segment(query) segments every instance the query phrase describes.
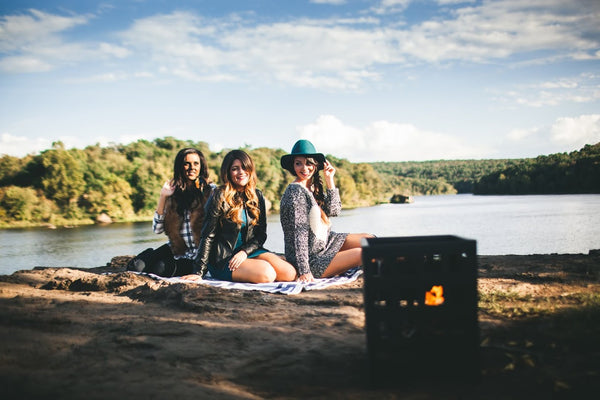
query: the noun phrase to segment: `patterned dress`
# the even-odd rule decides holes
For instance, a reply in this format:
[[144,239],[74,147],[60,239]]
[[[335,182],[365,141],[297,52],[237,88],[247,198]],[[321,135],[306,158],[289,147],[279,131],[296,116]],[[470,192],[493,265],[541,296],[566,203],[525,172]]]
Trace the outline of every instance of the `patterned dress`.
[[[342,246],[348,234],[332,232],[329,226],[321,220],[321,210],[311,192],[302,185],[294,182],[289,185],[283,195],[280,204],[280,219],[284,235],[285,257],[296,269],[299,276],[311,272],[315,278],[320,278]],[[341,202],[338,188],[333,189],[327,189],[323,211],[330,217],[338,215],[341,210]]]

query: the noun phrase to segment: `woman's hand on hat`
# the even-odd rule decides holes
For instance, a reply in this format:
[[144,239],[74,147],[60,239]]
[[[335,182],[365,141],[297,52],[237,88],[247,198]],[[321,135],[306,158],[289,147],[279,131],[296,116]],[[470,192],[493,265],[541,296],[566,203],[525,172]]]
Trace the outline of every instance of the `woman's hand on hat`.
[[323,170],[324,173],[326,184],[329,190],[335,188],[334,177],[336,170],[329,161],[325,160]]

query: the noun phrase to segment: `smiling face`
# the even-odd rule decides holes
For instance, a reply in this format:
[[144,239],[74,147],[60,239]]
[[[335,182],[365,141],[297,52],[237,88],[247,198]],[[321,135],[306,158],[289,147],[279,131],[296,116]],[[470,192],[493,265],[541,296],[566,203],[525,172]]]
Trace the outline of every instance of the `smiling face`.
[[199,176],[200,171],[201,167],[200,157],[196,153],[191,153],[186,155],[183,164],[184,174],[187,178],[187,179],[191,181],[195,181]]
[[305,183],[309,181],[313,176],[316,170],[317,170],[317,166],[305,157],[298,156],[294,158],[293,165],[295,173],[299,182],[303,182]]
[[230,181],[234,186],[237,190],[241,190],[248,184],[250,176],[248,172],[244,170],[242,163],[239,159],[235,159],[232,164],[229,171],[229,175]]

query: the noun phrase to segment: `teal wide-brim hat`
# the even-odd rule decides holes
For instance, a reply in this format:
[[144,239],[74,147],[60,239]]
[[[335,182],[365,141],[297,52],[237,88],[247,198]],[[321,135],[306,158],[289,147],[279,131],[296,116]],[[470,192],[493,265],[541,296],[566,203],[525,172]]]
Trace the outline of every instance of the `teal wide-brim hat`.
[[301,139],[297,141],[294,145],[290,154],[285,155],[281,157],[280,163],[283,168],[289,171],[293,174],[295,174],[293,163],[294,158],[297,156],[307,157],[315,159],[318,163],[318,170],[323,169],[323,165],[325,161],[325,157],[322,153],[318,153],[313,145],[310,141]]

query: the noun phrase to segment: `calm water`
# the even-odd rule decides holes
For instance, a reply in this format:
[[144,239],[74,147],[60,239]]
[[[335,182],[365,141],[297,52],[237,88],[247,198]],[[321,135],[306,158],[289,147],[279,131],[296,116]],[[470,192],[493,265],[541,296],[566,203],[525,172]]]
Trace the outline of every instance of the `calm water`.
[[[341,232],[367,232],[382,236],[454,235],[477,240],[478,255],[573,253],[586,253],[591,249],[600,249],[600,195],[522,196],[493,196],[453,195],[447,196],[417,196],[413,204],[395,205],[389,204],[366,208],[343,211],[341,216],[332,219],[333,230]],[[105,265],[113,256],[136,254],[148,247],[157,247],[166,241],[166,236],[152,233],[151,222],[80,227],[69,229],[32,229],[0,230],[0,274],[8,274],[21,269],[30,269],[36,266],[62,266],[95,267]],[[268,239],[266,247],[274,251],[283,252],[283,236],[277,214],[268,218]]]

